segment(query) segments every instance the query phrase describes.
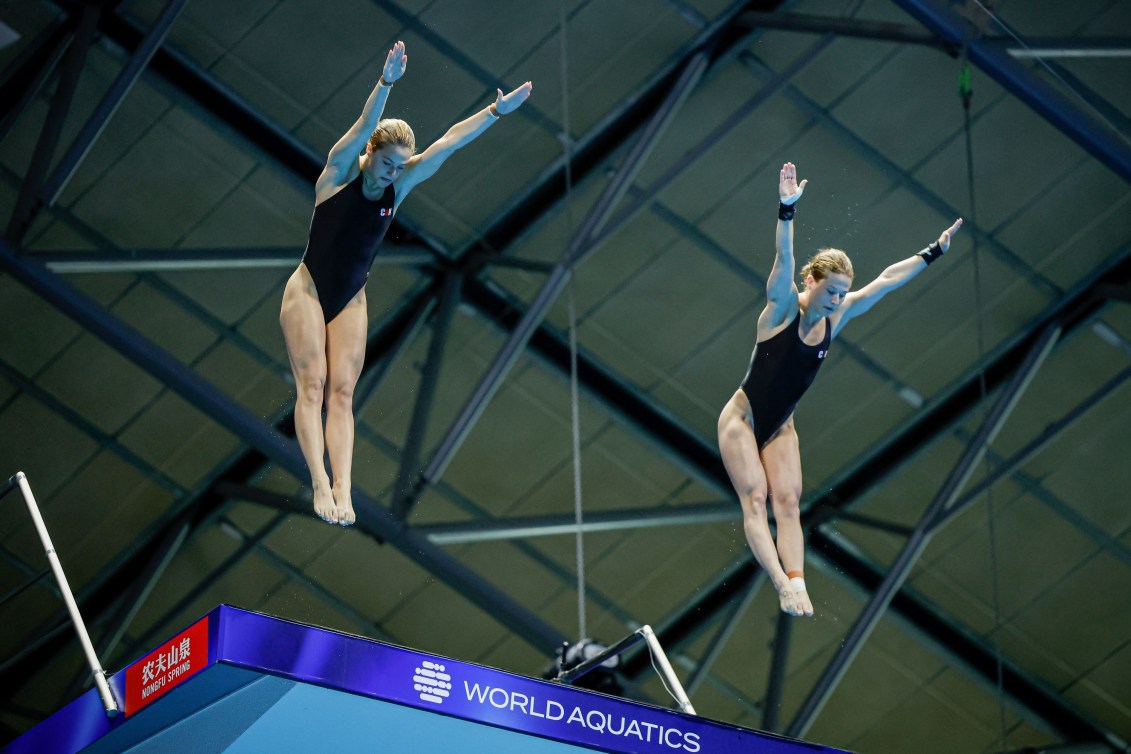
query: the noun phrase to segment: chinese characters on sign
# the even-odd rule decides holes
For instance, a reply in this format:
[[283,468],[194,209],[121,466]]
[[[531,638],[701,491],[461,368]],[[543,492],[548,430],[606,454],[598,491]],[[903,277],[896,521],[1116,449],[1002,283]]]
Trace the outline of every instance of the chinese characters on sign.
[[[156,659],[151,659],[142,666],[142,683],[146,684],[155,681],[167,673],[175,677],[181,675],[190,669],[191,639],[185,636],[179,643],[174,643],[167,652],[158,652]],[[142,697],[146,696],[144,688]]]
[[206,666],[208,662],[208,618],[207,616],[126,669],[126,716],[133,714],[169,691]]

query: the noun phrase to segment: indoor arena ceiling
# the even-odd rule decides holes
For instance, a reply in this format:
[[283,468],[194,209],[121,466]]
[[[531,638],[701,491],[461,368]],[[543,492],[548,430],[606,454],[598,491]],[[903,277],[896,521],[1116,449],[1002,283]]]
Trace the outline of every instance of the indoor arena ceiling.
[[[527,674],[540,674],[579,629],[570,359],[570,301],[575,309],[587,634],[612,643],[645,622],[655,627],[701,715],[863,752],[1130,751],[1131,731],[1131,167],[1131,3],[1114,0],[799,0],[795,2],[705,0],[153,0],[3,0],[0,19],[14,37],[0,52],[0,201],[6,233],[0,249],[0,478],[25,471],[108,670],[114,670],[221,602]],[[355,119],[394,40],[405,40],[409,64],[385,111],[408,120],[424,145],[505,90],[533,80],[533,98],[455,156],[402,206],[367,287],[371,332],[360,386],[354,480],[360,525],[346,530],[313,518],[290,420],[294,392],[277,318],[283,285],[301,255],[312,208],[312,183],[330,146]],[[949,255],[844,330],[796,417],[804,462],[809,584],[817,617],[781,621],[773,589],[756,576],[715,440],[717,414],[745,373],[773,254],[777,169],[788,159],[809,182],[796,219],[798,256],[832,245],[849,251],[861,285],[965,218]],[[0,508],[0,665],[3,741],[32,725],[84,688],[83,662],[20,496],[6,495]],[[621,666],[630,695],[670,704],[644,654]],[[967,124],[958,81],[967,61],[972,91]]]

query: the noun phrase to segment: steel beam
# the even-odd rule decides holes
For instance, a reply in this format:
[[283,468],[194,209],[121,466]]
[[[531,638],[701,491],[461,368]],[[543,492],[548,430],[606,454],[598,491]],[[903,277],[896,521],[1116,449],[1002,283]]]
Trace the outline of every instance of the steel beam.
[[128,94],[147,67],[152,56],[163,43],[175,21],[189,0],[169,0],[159,17],[118,75],[51,174],[46,181],[40,194],[41,207],[53,206],[64,189]]
[[[938,48],[953,56],[958,55],[961,45],[949,42],[914,25],[846,17],[778,12],[748,11],[741,14],[735,21],[737,27],[749,30],[768,29],[816,34],[824,34]],[[987,35],[981,39],[986,43],[1001,48],[1012,57],[1131,57],[1131,38],[1123,36],[1081,37],[1027,37],[1025,47],[1017,47],[1017,39],[1004,35]]]
[[[577,361],[579,383],[625,427],[650,443],[663,457],[694,478],[708,478],[721,496],[733,494],[715,443],[700,436],[688,425],[672,413],[653,403],[639,387],[628,382],[580,350]],[[489,321],[504,330],[511,330],[520,322],[525,311],[525,304],[495,284],[467,279],[463,288],[464,299]],[[529,343],[531,353],[565,375],[570,375],[570,346],[565,335],[544,324],[533,335]]]
[[[4,545],[0,543],[0,559],[22,574],[27,580],[21,584],[13,588],[3,601],[6,602],[20,592],[24,591],[34,584],[42,580],[45,575],[50,575],[51,571],[49,567],[38,572],[30,565]],[[58,587],[52,580],[48,580],[44,586],[57,597],[61,597]],[[11,483],[11,479],[4,485],[0,485],[0,499],[10,489],[6,485]]]
[[[218,491],[228,484],[244,485],[261,470],[268,459],[254,448],[233,456],[236,460],[224,464],[224,469],[191,494],[159,476],[155,476],[126,448],[119,443],[111,443],[112,449],[160,485],[174,493],[178,501],[158,525],[150,527],[151,535],[147,535],[128,552],[100,572],[78,596],[85,612],[98,622],[118,601],[123,585],[144,572],[160,541],[168,536],[177,519],[190,510],[198,523],[207,520],[228,498]],[[421,287],[383,321],[369,336],[366,353],[366,369],[378,369],[396,347],[396,338],[401,338],[407,330],[403,325],[421,310],[426,310],[434,299],[431,286]],[[68,622],[64,620],[42,630],[35,640],[0,665],[0,687],[9,678],[27,678],[39,666],[66,647]],[[18,374],[8,375],[20,387],[67,415],[67,408],[54,405],[58,402],[33,384],[26,384]],[[293,435],[290,413],[279,418],[275,426],[280,432]],[[89,434],[94,428],[80,418],[69,414],[67,419]],[[154,627],[163,626],[188,604],[191,600],[155,622]],[[305,513],[310,509],[289,501],[288,509]],[[145,648],[146,636],[131,646]],[[222,564],[216,574],[218,579],[226,566]],[[213,583],[207,579],[197,586]],[[50,581],[44,587],[54,587]]]
[[[105,635],[99,643],[99,657],[110,659],[139,611],[186,541],[193,528],[192,523],[186,522],[179,527],[171,531],[142,571],[143,577],[122,593],[118,608],[102,617],[100,621],[105,628]],[[64,703],[78,694],[82,689],[89,688],[92,680],[87,673],[81,671],[70,684],[62,699]]]
[[[437,545],[449,545],[576,534],[578,527],[573,514],[500,519],[415,526],[415,530]],[[692,526],[733,521],[741,519],[741,510],[736,502],[721,503],[687,504],[664,507],[587,513],[580,529],[587,533],[686,525]]]
[[913,531],[913,527],[902,525],[841,509],[836,511],[835,518],[844,521],[905,537],[910,536]]
[[[1008,35],[987,35],[982,38],[986,43],[1006,48],[1007,53],[1015,57],[1042,57],[1049,53],[1049,57],[1131,57],[1131,37],[1125,35],[1049,36],[1040,36],[1026,35],[1023,47],[1017,47],[1018,42],[1016,37]],[[1057,53],[1068,53],[1063,55]]]
[[41,582],[47,577],[51,575],[51,570],[48,568],[44,568],[37,572],[32,574],[25,580],[11,589],[2,596],[0,596],[0,607],[12,600],[29,588]]
[[400,466],[393,492],[392,512],[394,517],[401,522],[406,520],[415,502],[422,493],[422,481],[420,475],[419,460],[432,409],[452,322],[460,297],[461,272],[450,271],[445,274],[440,299],[440,308],[433,324],[433,330],[413,412],[402,449]]
[[[386,0],[371,0],[381,11],[427,44],[429,48],[438,51],[445,61],[450,61],[456,68],[480,83],[489,92],[494,92],[497,86],[507,92],[507,83],[501,82],[497,73],[484,66],[474,57],[436,31],[432,24],[424,22],[418,13],[405,7],[405,3]],[[520,116],[538,124],[548,133],[555,134],[557,130],[554,121],[540,110],[537,102],[529,102],[518,111]]]
[[[69,630],[72,625],[69,617],[65,616],[54,623],[39,630],[31,640],[25,642],[20,650],[0,663],[0,688],[15,688],[29,678],[33,678],[39,668],[65,650],[69,643]],[[88,582],[76,597],[76,601],[85,609],[93,603],[110,606],[118,603],[122,593],[121,582],[108,578],[103,573]],[[139,548],[132,559],[134,568],[124,575],[129,579],[147,563],[160,548],[159,537],[154,539]],[[101,622],[101,615],[91,620]]]
[[[983,681],[989,694],[997,693],[999,658],[996,652],[968,629],[957,624],[906,586],[892,600],[890,608],[905,621],[909,631],[930,638],[933,648],[945,656],[950,664],[971,671],[972,676]],[[1110,741],[1113,751],[1125,751],[1128,743],[1084,715],[1051,686],[1005,659],[1001,663],[1001,690],[1015,710],[1034,724],[1048,726],[1058,735],[1068,740],[1082,741],[1101,740]],[[877,567],[844,548],[833,538],[818,530],[809,533],[810,552],[820,554],[821,559],[841,577],[866,592],[873,592],[881,585],[884,575]]]
[[491,266],[522,270],[544,274],[550,274],[554,268],[554,263],[536,260],[522,259],[515,257],[501,256],[497,254],[489,255],[483,252],[473,252],[468,255],[466,263],[469,269]]
[[132,641],[132,647],[139,649],[151,646],[158,638],[155,634],[195,602],[210,589],[234,567],[254,548],[275,531],[289,517],[289,511],[280,511],[254,535],[241,536],[242,547],[222,560],[207,576],[194,583],[191,589],[161,614],[159,618],[152,622],[150,629]]
[[97,29],[101,8],[99,4],[84,5],[74,38],[63,60],[61,74],[31,159],[6,232],[7,239],[16,247],[20,246],[34,216],[38,196],[56,148],[91,44]]
[[[57,656],[60,650],[67,646],[72,636],[69,631],[73,625],[68,617],[63,617],[48,628],[40,631],[30,640],[24,643],[17,652],[0,663],[0,680],[4,680],[6,688],[10,688],[21,679],[32,678],[45,662]],[[81,596],[78,601],[82,602]]]
[[[150,69],[167,80],[208,112],[216,114],[219,120],[268,154],[276,161],[313,186],[324,164],[324,157],[316,153],[280,126],[266,118],[263,114],[187,56],[169,47],[161,47],[151,59]],[[146,32],[137,22],[128,20],[118,13],[106,13],[99,21],[99,30],[109,40],[128,52],[138,49]],[[80,6],[76,0],[53,0],[57,5],[71,11]]]
[[[638,401],[639,413],[632,416],[629,420],[630,425],[641,427],[653,427],[653,430],[644,430],[650,434],[654,431],[658,433],[653,435],[657,444],[673,457],[679,459],[683,467],[701,467],[709,477],[711,462],[704,462],[699,455],[700,449],[706,450],[706,456],[711,457],[710,445],[701,442],[692,435],[685,436],[677,429],[674,435],[666,434],[674,425],[665,421],[670,418],[663,410],[649,404],[647,400]],[[947,422],[940,422],[937,427],[930,422],[922,424],[912,423],[910,435],[918,436],[921,440],[939,431],[950,422],[949,418]],[[543,335],[547,349],[542,355],[552,354],[560,349],[551,330],[539,330],[539,335]],[[889,443],[886,448],[900,450],[894,454],[899,457],[886,459],[898,464],[899,458],[905,458],[921,447],[921,443],[909,449],[898,449],[898,443]],[[851,476],[854,483],[863,483],[871,475],[875,478],[874,469],[858,467]],[[957,400],[947,400],[947,406],[952,409],[958,407],[968,401],[962,391],[956,391],[951,397]],[[840,501],[853,499],[852,493],[841,497],[836,491],[822,498],[838,505]],[[590,385],[590,389],[594,389],[602,399],[607,401],[608,392],[603,384]],[[527,213],[515,213],[516,217],[521,216],[528,218],[537,216],[539,211],[527,211]],[[257,126],[252,124],[251,133],[256,132]],[[907,435],[900,435],[899,440],[907,440]],[[951,418],[961,414],[950,414]],[[966,639],[959,635],[959,641]],[[554,361],[553,356],[549,356],[550,361]],[[623,417],[629,414],[618,414]],[[538,204],[533,198],[534,205]],[[898,599],[895,604],[900,604]]]
[[1109,533],[1105,527],[1095,523],[1086,515],[1080,511],[1078,506],[1059,497],[1046,487],[1041,480],[1023,471],[1015,471],[1012,478],[1020,489],[1088,538],[1106,554],[1131,568],[1131,547],[1127,546],[1117,537]]
[[763,704],[762,729],[772,732],[778,732],[781,707],[786,677],[786,672],[792,629],[796,619],[784,612],[778,612],[776,629],[770,668],[768,675],[767,688]]
[[996,483],[1005,477],[1014,473],[1044,448],[1053,440],[1100,403],[1113,394],[1131,378],[1131,367],[1127,367],[1117,374],[1060,418],[1046,427],[1042,433],[1006,459],[1002,459],[994,463],[990,472],[947,510],[941,513],[931,525],[932,534],[944,526]]
[[270,491],[257,487],[224,481],[214,484],[214,490],[217,494],[232,500],[239,500],[277,509],[281,512],[304,515],[309,513],[311,503],[310,496],[296,497]]
[[0,500],[10,492],[17,488],[16,477],[12,476],[0,484]]
[[[766,278],[711,238],[692,223],[659,202],[651,202],[650,210],[654,216],[674,229],[677,233],[732,272],[740,279],[759,289],[765,289]],[[894,390],[902,395],[911,388],[898,377],[869,355],[866,351],[847,339],[838,340],[838,351],[842,351],[881,382],[891,385]],[[653,195],[662,179],[647,190],[635,189],[631,194],[639,200],[644,200]],[[618,215],[594,243],[598,245],[605,241],[610,228],[619,223],[622,216]],[[794,88],[786,84],[786,92]]]
[[[563,585],[572,586],[577,582],[572,568],[567,569],[555,559],[545,554],[542,549],[521,540],[513,540],[511,546],[559,580]],[[442,480],[433,488],[457,507],[473,518],[490,518],[490,512]],[[596,589],[588,589],[588,600],[628,628],[634,628],[637,624],[634,618],[616,601]],[[397,446],[364,423],[358,428],[358,436],[389,457],[395,456],[398,452]]]
[[185,494],[185,490],[168,476],[160,472],[116,437],[102,430],[86,417],[46,389],[34,379],[30,379],[0,356],[0,376],[48,410],[57,415],[80,432],[93,440],[99,447],[112,453],[138,471],[149,481],[168,492],[175,498],[180,498]]
[[1131,303],[1131,285],[1125,283],[1120,285],[1110,284],[1100,285],[1096,293],[1101,297],[1126,303]]
[[[1090,114],[1039,78],[1035,73],[998,46],[977,38],[969,39],[967,53],[970,60],[998,83],[1125,181],[1131,182],[1131,146],[1109,125],[1100,123]],[[968,39],[969,22],[940,0],[893,0],[897,5],[950,45],[961,45]]]
[[[876,147],[870,144],[831,115],[827,109],[793,85],[783,88],[783,94],[789,101],[828,129],[845,144],[878,170],[890,177],[894,183],[907,188],[917,199],[946,218],[962,217],[963,212],[914,177],[915,165],[908,169],[902,167]],[[1054,297],[1063,296],[1065,292],[1048,278],[1035,271],[1022,259],[987,231],[968,220],[963,225],[964,236],[970,236],[974,242],[987,248],[999,259],[1036,288]],[[776,74],[773,70],[752,56],[743,56],[743,62],[754,75],[768,79]]]
[[1007,420],[1020,397],[1053,348],[1061,333],[1060,326],[1052,325],[1044,330],[994,404],[978,433],[930,504],[881,583],[842,642],[836,654],[808,696],[787,730],[787,736],[800,737],[804,735],[868,638],[929,541],[933,525],[939,515],[953,505],[998,432]]
[[[208,77],[205,72],[194,69],[190,61],[167,52],[160,65],[154,65],[171,79],[175,85],[182,86],[204,103],[217,112],[218,116],[229,120],[231,112],[243,113],[238,120],[250,121],[249,126],[240,130],[251,138],[257,135],[273,133],[280,130],[238,100],[233,100],[233,95]],[[120,43],[141,36],[127,22],[115,17],[102,26]],[[306,159],[300,159],[299,171],[317,168],[318,159],[306,150]],[[542,338],[543,348],[539,349],[544,357],[547,351],[561,351],[554,346],[552,334],[547,333],[550,337]],[[292,153],[303,149],[287,134],[288,143],[281,145],[285,152]],[[641,419],[645,421],[648,413],[655,411],[645,403],[641,408]],[[498,296],[490,295],[488,305],[495,306],[502,305]],[[691,448],[682,445],[683,449],[671,455],[677,458],[683,457]],[[662,435],[668,438],[662,444],[669,445],[673,439],[670,432],[661,430]],[[526,211],[514,213],[529,218],[539,213]],[[603,395],[607,389],[602,385],[597,385],[596,391]],[[627,111],[623,114],[630,122],[632,113]],[[698,449],[690,452],[692,457],[698,457]],[[499,319],[497,312],[493,312],[489,315]],[[279,155],[278,151],[272,149],[271,154]]]
[[421,476],[427,482],[432,483],[440,478],[470,431],[491,400],[568,280],[573,267],[584,259],[580,253],[599,232],[648,156],[706,70],[709,60],[707,53],[701,51],[686,68],[666,99],[657,110],[565,251],[562,257],[478,385],[467,403],[447,432]]
[[[715,578],[714,582],[696,591],[682,609],[665,618],[656,631],[662,642],[675,654],[701,634],[706,625],[722,610],[745,596],[757,578],[760,570],[751,557],[743,557]],[[622,671],[628,678],[636,678],[650,668],[650,661],[646,654],[637,653],[625,659],[622,665]]]
[[[812,527],[831,514],[830,508],[844,507],[847,502],[857,499],[897,468],[903,459],[910,458],[978,401],[979,386],[976,380],[968,380],[949,394],[920,411],[918,418],[857,465],[828,493],[814,500],[804,511],[805,521]],[[1102,281],[1127,282],[1131,277],[1131,247],[1124,246],[1107,267],[1098,269],[1088,281],[1067,294],[1042,275],[1033,274],[1027,278],[1037,288],[1060,299],[1029,329],[1035,333],[1052,321],[1061,320],[1067,332],[1089,317],[1099,308],[1102,297],[1097,294]],[[899,182],[909,187],[916,196],[945,216],[959,216],[959,211],[916,181],[911,175],[835,120],[824,108],[794,87],[785,87],[784,95],[803,110],[819,120],[861,155]],[[1026,335],[1005,348],[988,366],[986,373],[991,389],[1004,379],[1032,342],[1034,336]],[[973,233],[977,244],[986,244],[1004,262],[1016,267],[1019,262],[1013,254],[991,235],[967,223],[966,229]],[[754,73],[765,78],[772,77],[773,71],[748,57],[744,59]]]
[[[1122,134],[1131,134],[1131,118],[1118,107],[1095,90],[1062,64],[1055,61],[1041,63],[1053,72],[1063,85],[1069,89],[1090,108],[1111,124]],[[1124,44],[1127,53],[1131,56],[1131,40]],[[1079,57],[1090,57],[1090,51],[1082,50]],[[1094,39],[1089,37],[1080,39],[1085,43]],[[1010,50],[1011,54],[1017,57],[1016,50]]]
[[[68,22],[74,20],[69,16],[64,15],[56,17],[44,25],[30,41],[26,42],[18,52],[0,68],[0,95],[4,95],[2,108],[7,108],[17,101],[44,68],[46,63],[60,43],[65,43],[74,31],[67,29]],[[23,36],[0,21],[6,29],[0,30],[0,37],[4,37],[6,31],[14,35],[10,42],[18,41]],[[0,39],[0,46],[4,41]],[[0,49],[7,49],[6,45]]]
[[1011,57],[1019,59],[1040,59],[1044,60],[1057,59],[1114,59],[1131,58],[1131,45],[1121,39],[1119,46],[1102,47],[1091,45],[1070,44],[1058,47],[1050,47],[1046,45],[1022,47],[1009,47],[1006,51]]
[[[303,249],[292,247],[269,247],[263,248],[153,249],[136,249],[115,253],[93,251],[68,251],[28,252],[33,258],[47,266],[52,272],[71,274],[126,272],[130,273],[273,268],[294,269],[303,256]],[[386,241],[374,262],[376,266],[399,265],[428,265],[435,262],[437,256],[424,246]]]
[[3,104],[0,119],[0,142],[6,137],[15,123],[26,110],[27,106],[37,97],[63,57],[73,38],[73,24],[69,17],[45,28],[35,40],[28,44],[19,56],[6,67],[4,80],[0,87],[0,100]]
[[[305,462],[295,441],[284,437],[240,404],[218,390],[183,364],[107,312],[96,303],[39,265],[17,257],[7,242],[0,242],[0,267],[186,400],[283,468],[301,479],[308,475]],[[403,528],[385,508],[358,490],[354,496],[359,528],[389,543],[457,591],[475,602],[516,634],[540,650],[549,652],[564,640],[564,635],[458,561],[413,531]]]
[[193,531],[193,524],[186,521],[172,531],[152,557],[143,572],[144,578],[130,590],[123,594],[124,599],[121,611],[104,622],[111,627],[111,633],[102,644],[102,655],[109,657],[115,650],[138,613],[158,583]]
[[758,592],[767,579],[765,571],[760,569],[751,579],[745,594],[734,602],[725,615],[722,622],[696,666],[686,686],[688,696],[693,696],[709,675],[712,668],[743,619],[747,610],[754,600]]
[[833,36],[825,36],[818,40],[781,72],[776,74],[708,134],[682,155],[669,169],[642,192],[636,194],[632,205],[623,210],[588,241],[584,254],[590,254],[607,241],[703,156],[718,144],[723,137],[735,128],[753,112],[783,89],[833,41]]
[[[120,443],[104,437],[92,426],[35,385],[0,362],[0,374],[4,374],[19,387],[64,416],[84,432],[93,436],[136,467],[151,480],[174,494],[178,501],[158,524],[149,528],[154,534],[148,535],[127,554],[119,557],[99,573],[80,593],[79,602],[96,623],[104,623],[106,613],[119,603],[123,586],[146,572],[157,551],[158,543],[171,536],[178,519],[190,511],[198,526],[212,516],[214,511],[226,501],[226,496],[216,492],[236,480],[242,485],[261,468],[267,459],[255,450],[249,450],[225,466],[223,474],[201,485],[197,492],[190,494],[148,466]],[[38,666],[66,648],[69,622],[62,620],[40,631],[36,639],[0,665],[0,687],[10,678],[27,678]],[[403,321],[434,300],[430,286],[422,286],[404,305],[386,317],[369,337],[366,356],[367,367],[376,364],[380,365],[390,350],[391,332],[404,333]],[[291,500],[286,508],[305,513],[309,510]],[[289,423],[289,414],[280,418],[276,426],[285,431]],[[165,625],[175,612],[156,622],[155,626]],[[142,641],[132,643],[137,647],[145,647],[144,636]],[[216,573],[217,579],[225,569],[222,565]],[[54,585],[49,580],[44,587],[51,589]],[[207,579],[197,586],[213,583]]]
[[[928,442],[969,412],[979,401],[978,379],[972,377],[929,405],[909,424],[809,504],[806,519],[813,560],[828,563],[837,573],[870,592],[882,581],[877,571],[856,554],[848,551],[818,528],[820,522],[836,515],[838,509],[852,504],[892,471],[920,452]],[[1030,334],[1003,348],[985,369],[990,391],[998,387],[1037,340],[1036,333],[1053,324],[1060,324],[1067,335],[1092,320],[1103,301],[1095,292],[1105,281],[1122,282],[1131,279],[1131,247],[1126,247],[1107,265],[1052,307],[1034,323]],[[965,667],[990,686],[996,685],[996,659],[973,635],[942,616],[930,605],[904,588],[892,600],[891,607],[937,649]],[[1078,739],[1109,738],[1113,735],[1082,715],[1050,689],[1007,662],[1004,692],[1020,707],[1067,736]],[[754,567],[748,562],[733,567],[716,586],[703,588],[698,599],[672,616],[660,631],[666,645],[678,647],[683,637],[693,636],[735,597],[731,585]],[[707,446],[687,428],[661,422],[650,433],[692,474],[723,494],[730,492],[724,469],[707,463],[697,450]],[[619,392],[617,400],[608,400],[608,406],[628,417],[641,411],[640,426],[652,427],[656,409],[640,406],[627,410],[619,404]],[[544,357],[550,358],[565,347],[545,345]],[[642,666],[639,659],[632,658],[626,672],[638,672]],[[623,395],[631,407],[632,392]],[[532,341],[537,351],[541,340]]]
[[[206,513],[207,503],[200,507],[190,505],[190,500],[177,493],[177,503],[154,524],[148,527],[146,535],[140,538],[140,543],[127,548],[127,554],[118,556],[89,581],[77,596],[77,600],[91,619],[92,624],[104,625],[113,621],[107,616],[123,601],[123,593],[137,588],[146,577],[153,565],[162,559],[161,553],[183,524],[186,514],[191,519],[195,516]],[[69,621],[66,617],[44,627],[14,655],[6,659],[0,666],[0,687],[17,687],[35,674],[37,668],[67,650]],[[142,465],[141,470],[152,479],[156,479],[160,473]],[[169,489],[176,486],[167,482],[161,485]],[[121,449],[112,449],[117,454]]]
[[[182,93],[306,184],[313,185],[324,165],[325,157],[320,155],[219,80],[189,57],[169,47],[162,47],[154,54],[149,68]],[[144,31],[138,22],[116,13],[107,13],[100,19],[98,28],[106,37],[126,51],[136,50],[142,42]],[[413,244],[428,249],[435,258],[444,257],[444,248],[398,220],[394,219],[388,235],[400,238],[402,244]],[[69,10],[79,7],[75,0],[53,0],[56,4]]]
[[748,11],[741,14],[735,21],[737,27],[750,31],[769,29],[831,35],[839,37],[853,37],[907,44],[923,45],[944,48],[944,43],[940,38],[915,26],[900,23],[868,20],[842,16],[830,16],[777,12]]
[[375,638],[381,641],[390,642],[394,640],[381,626],[352,606],[341,599],[317,581],[308,576],[291,562],[280,556],[263,544],[262,538],[253,539],[239,528],[235,523],[226,518],[221,518],[220,525],[227,534],[238,538],[247,545],[247,548],[285,574],[293,581],[303,586],[359,625],[364,626],[375,633]]
[[[605,162],[618,151],[661,104],[680,75],[702,49],[715,49],[714,63],[719,62],[738,48],[745,36],[733,29],[733,20],[753,2],[733,2],[708,23],[698,26],[700,32],[673,54],[670,63],[651,77],[576,141],[569,135],[571,150],[543,170],[522,197],[517,200],[472,243],[465,254],[482,254],[488,258],[514,245],[564,201],[567,183],[567,171],[575,186],[604,166]],[[770,9],[781,4],[780,0],[760,0],[759,7]]]
[[408,303],[381,329],[387,333],[381,348],[372,337],[366,349],[365,362],[354,392],[354,417],[362,416],[391,366],[415,339],[438,302],[434,285],[427,285],[417,290]]
[[[154,56],[151,68],[219,119],[297,175],[312,182],[322,167],[321,158],[185,56],[165,48]],[[615,136],[634,131],[649,109],[661,101],[675,75],[690,60],[691,52],[671,65],[672,74],[657,75],[642,92],[627,97],[624,105],[615,115],[605,119],[579,142],[573,161],[573,176],[580,177],[593,170],[620,145]],[[655,410],[635,389],[593,362],[582,358],[580,368],[582,381],[588,388],[616,409],[617,405],[640,406],[640,410],[628,409],[634,418],[628,425],[661,432],[678,424],[668,413]],[[484,249],[504,248],[559,199],[564,185],[560,168],[546,173],[527,197],[484,233]],[[509,317],[515,304],[494,291],[490,283],[475,283],[476,297],[474,305],[496,321],[510,329],[518,319]],[[660,445],[664,453],[674,440],[681,451],[667,454],[675,463],[683,465],[688,456],[697,464],[718,466],[718,473],[724,473],[711,444],[701,442],[681,443],[674,438],[688,436],[679,429]],[[138,25],[115,14],[103,18],[99,30],[125,49],[135,48],[142,35]],[[724,15],[685,47],[692,51],[715,40],[722,40],[722,47],[736,44],[725,29],[733,15]],[[560,364],[560,339],[545,326],[534,335],[535,349]],[[395,229],[401,236],[416,234],[395,222]],[[736,4],[727,14],[736,14],[742,9]],[[75,3],[64,0],[60,3],[73,9]]]

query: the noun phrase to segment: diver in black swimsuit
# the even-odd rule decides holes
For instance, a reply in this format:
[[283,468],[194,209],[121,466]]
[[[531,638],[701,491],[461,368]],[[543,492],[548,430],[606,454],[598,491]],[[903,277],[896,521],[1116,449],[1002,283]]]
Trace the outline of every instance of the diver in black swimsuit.
[[[529,96],[533,87],[529,81],[508,94],[498,90],[494,103],[455,125],[422,153],[415,154],[415,137],[407,122],[380,118],[391,88],[408,66],[403,42],[397,42],[387,55],[379,81],[367,99],[359,118],[331,149],[324,168],[315,185],[315,206],[306,253],[284,289],[280,321],[296,386],[295,426],[297,437],[310,471],[315,513],[328,522],[349,526],[356,520],[350,487],[354,436],[353,393],[363,363],[368,323],[365,292],[369,271],[398,207],[416,185],[431,177],[450,155],[476,138],[503,115],[515,111]],[[324,452],[328,454],[333,477],[332,487],[324,462]],[[322,422],[323,404],[326,410],[325,428]]]
[[799,331],[801,314],[800,309],[793,322],[768,340],[756,343],[747,373],[740,387],[750,403],[752,423],[758,448],[764,446],[792,414],[800,398],[812,383],[828,352],[831,336],[828,318],[824,318],[824,337],[816,345],[809,345],[799,337]]
[[[744,530],[751,551],[778,591],[781,610],[791,615],[813,615],[813,607],[803,578],[804,542],[800,521],[802,478],[798,439],[793,420],[793,410],[824,362],[832,341],[847,322],[867,311],[884,296],[908,282],[949,249],[951,236],[963,225],[960,218],[924,250],[885,269],[876,279],[857,291],[849,292],[854,275],[851,262],[843,250],[821,249],[801,271],[802,287],[794,286],[793,216],[807,181],[797,182],[795,165],[786,162],[779,174],[779,207],[774,264],[767,282],[767,302],[758,319],[756,343],[747,375],[723,409],[718,422],[718,436],[722,459],[742,505]],[[766,503],[771,502],[777,527],[777,541],[771,536]]]
[[302,261],[313,279],[326,324],[330,323],[366,284],[373,262],[392,220],[396,196],[395,184],[387,186],[376,203],[365,196],[360,173],[351,183],[315,208],[311,221],[308,242]]

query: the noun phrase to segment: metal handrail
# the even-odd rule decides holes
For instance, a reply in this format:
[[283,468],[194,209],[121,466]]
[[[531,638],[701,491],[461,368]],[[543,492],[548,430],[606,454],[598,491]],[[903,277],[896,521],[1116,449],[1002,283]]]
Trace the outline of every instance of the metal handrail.
[[570,684],[609,660],[621,654],[642,641],[647,643],[653,658],[658,665],[657,670],[670,686],[670,691],[683,712],[693,715],[697,715],[683,687],[675,673],[651,625],[644,625],[620,641],[574,667],[559,673],[555,680]]
[[47,529],[24,473],[20,471],[8,480],[0,492],[0,496],[13,488],[18,488],[22,494],[44,549],[52,571],[60,588],[61,596],[66,606],[88,663],[91,669],[94,682],[97,688],[108,717],[115,717],[120,709],[111,692],[106,675],[99,661]]

